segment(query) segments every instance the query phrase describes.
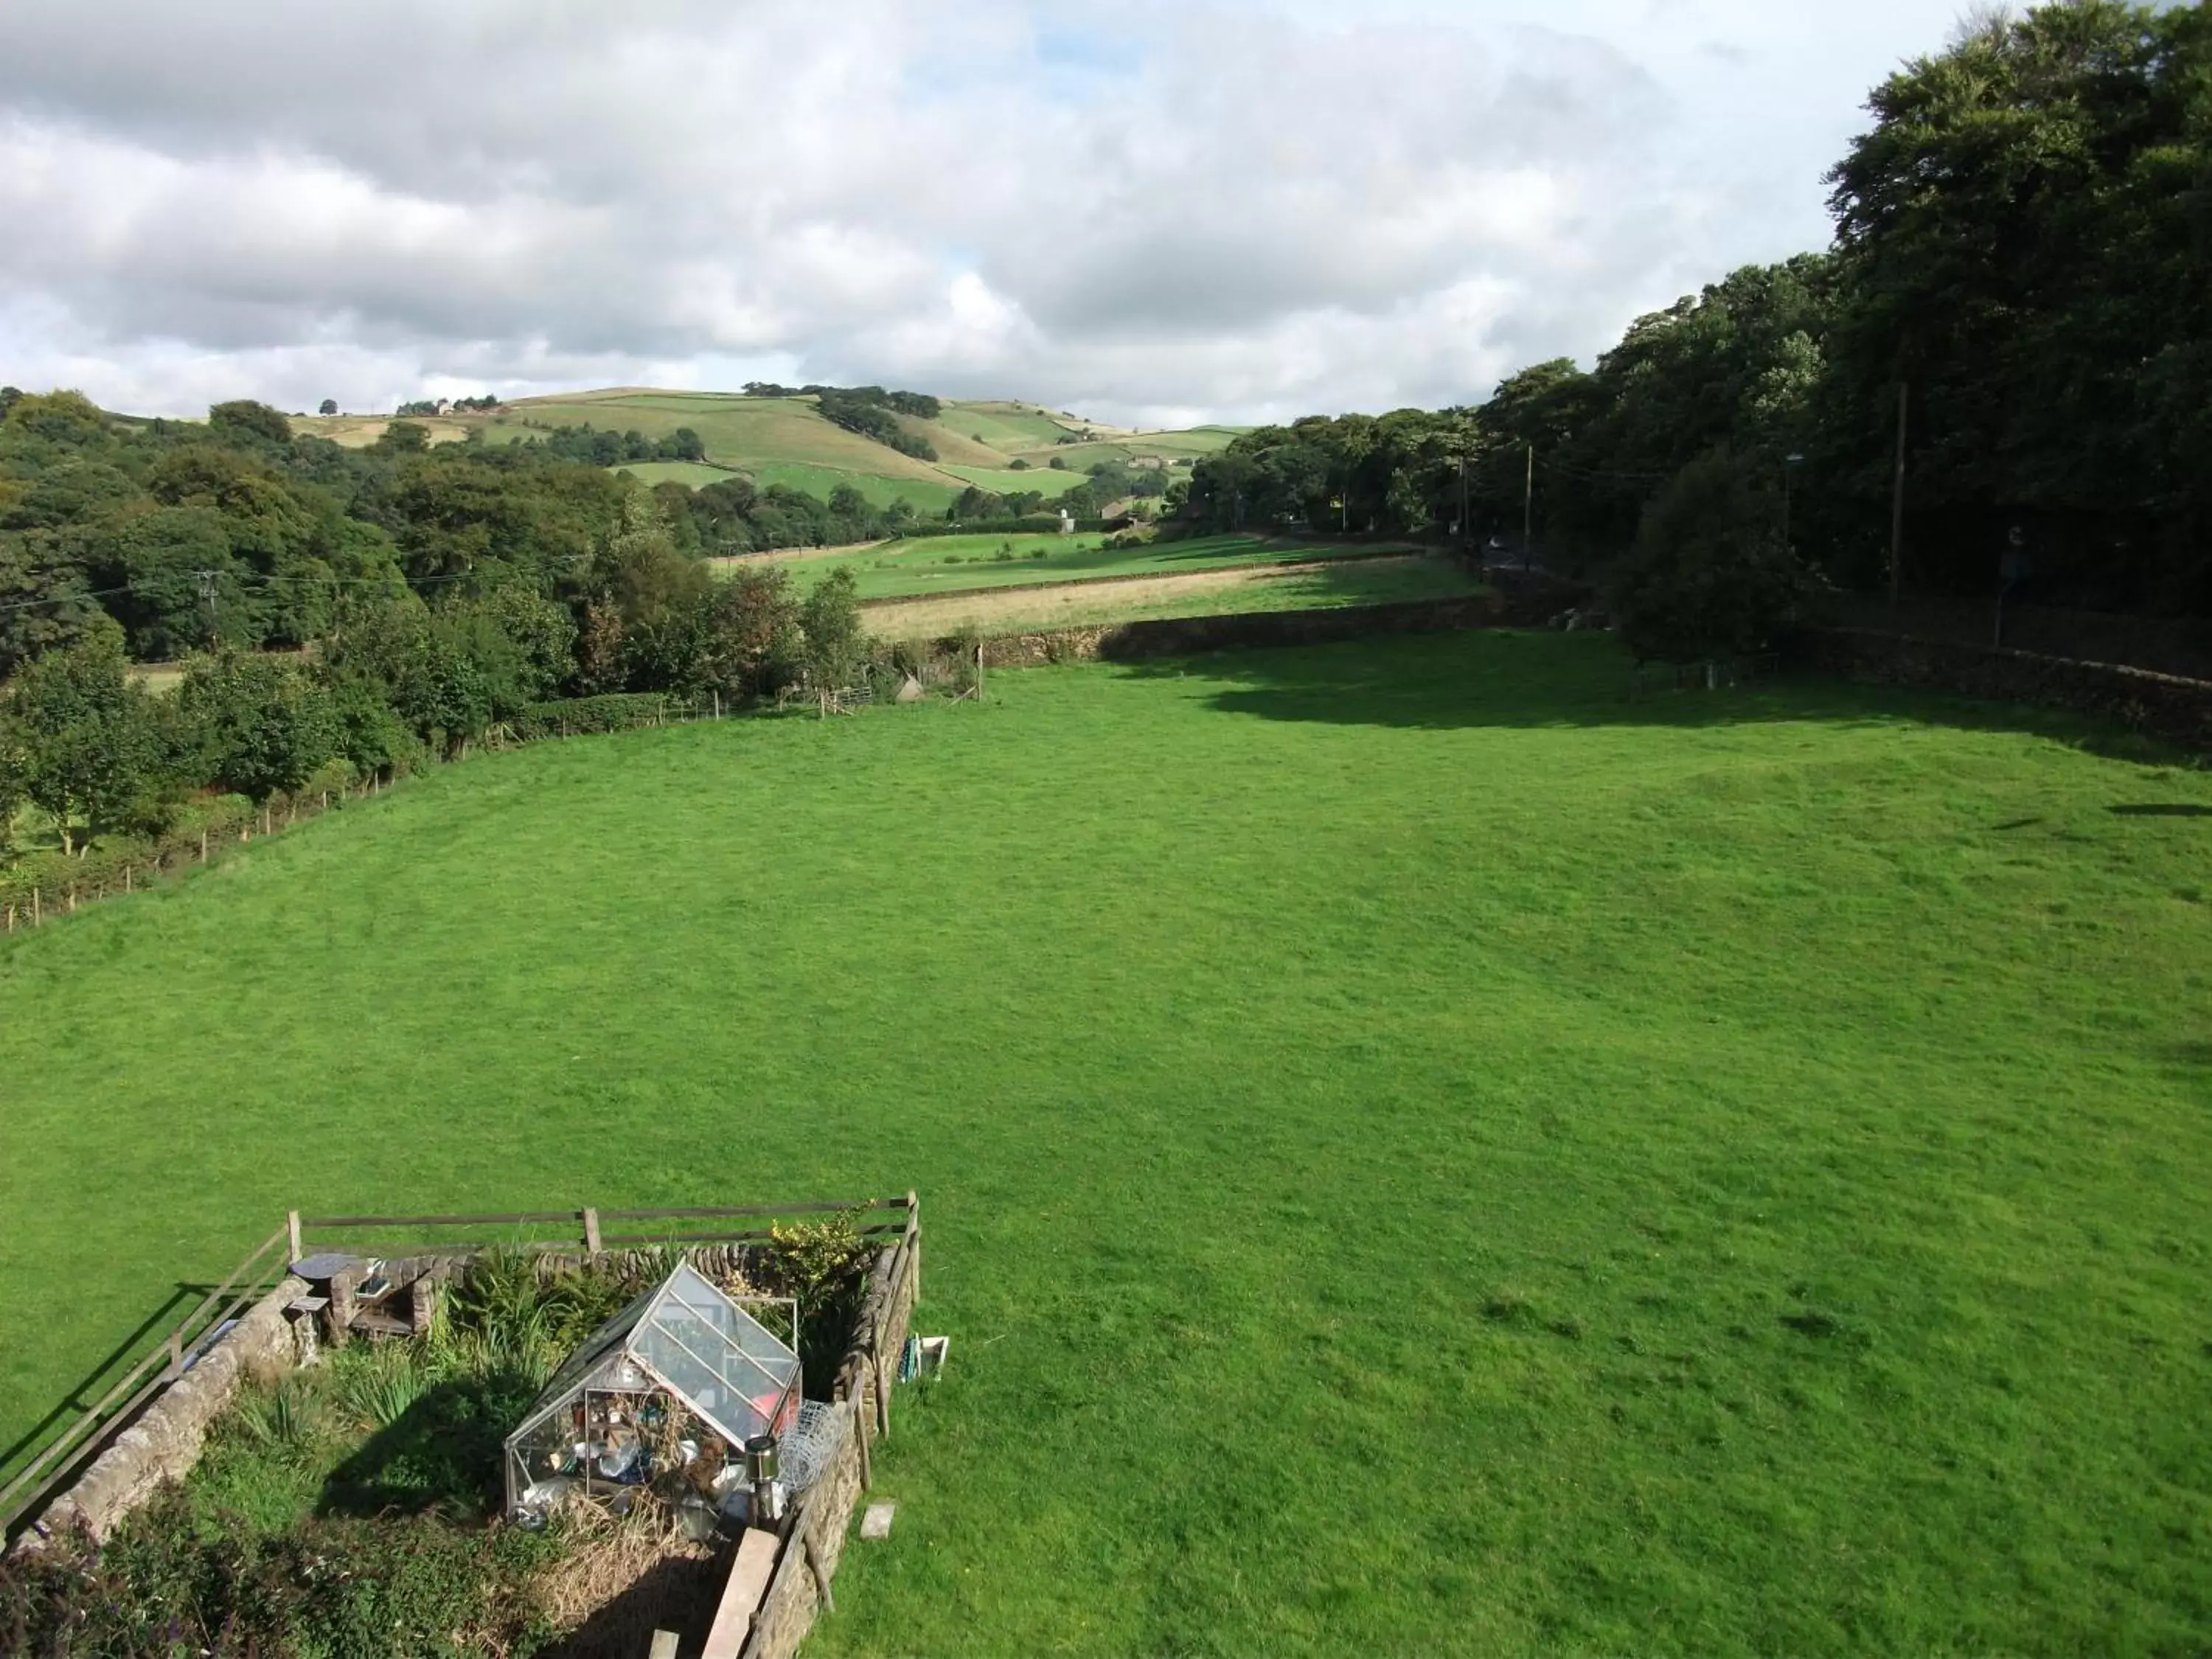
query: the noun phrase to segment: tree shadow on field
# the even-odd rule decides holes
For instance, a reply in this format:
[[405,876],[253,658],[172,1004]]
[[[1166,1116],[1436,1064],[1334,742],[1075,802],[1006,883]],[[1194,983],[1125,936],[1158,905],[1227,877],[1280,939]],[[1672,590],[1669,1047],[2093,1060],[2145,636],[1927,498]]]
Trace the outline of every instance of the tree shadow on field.
[[502,1377],[489,1382],[451,1380],[434,1384],[413,1399],[392,1421],[376,1431],[329,1474],[315,1509],[318,1515],[362,1516],[438,1511],[465,1520],[497,1513],[503,1496],[503,1447],[508,1427],[532,1396],[526,1379]]
[[[1821,722],[1846,726],[1890,726],[1904,721],[1979,731],[2032,733],[2140,764],[2171,765],[2184,757],[2156,741],[2061,711],[1787,672],[1735,687],[1636,693],[1634,664],[1608,634],[1479,629],[1121,664],[1120,672],[1132,678],[1214,685],[1209,702],[1219,711],[1278,720],[1421,729],[1602,727],[1715,727],[1752,723]],[[2158,809],[2188,817],[2210,809]]]

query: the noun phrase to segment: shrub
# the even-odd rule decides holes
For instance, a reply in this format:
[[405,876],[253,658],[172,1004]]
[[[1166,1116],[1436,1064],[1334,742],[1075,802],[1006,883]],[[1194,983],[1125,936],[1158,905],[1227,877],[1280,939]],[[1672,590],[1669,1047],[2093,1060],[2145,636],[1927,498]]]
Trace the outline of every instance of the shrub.
[[866,642],[855,578],[849,568],[841,567],[818,580],[802,604],[799,619],[808,674],[816,687],[830,688],[848,685],[865,657]]
[[1746,466],[1723,448],[1686,465],[1645,509],[1633,552],[1615,579],[1612,599],[1620,635],[1638,659],[1682,662],[1762,651],[1798,618],[1816,583],[1783,544],[1778,513]]
[[260,1539],[227,1529],[203,1536],[182,1489],[168,1486],[100,1549],[81,1535],[59,1539],[37,1555],[0,1559],[0,1637],[10,1652],[67,1654],[89,1659],[187,1653],[232,1658],[299,1652],[347,1659],[493,1651],[520,1657],[539,1649],[552,1634],[538,1600],[536,1578],[563,1547],[559,1536],[505,1527],[465,1532],[426,1517],[307,1521],[291,1534]]

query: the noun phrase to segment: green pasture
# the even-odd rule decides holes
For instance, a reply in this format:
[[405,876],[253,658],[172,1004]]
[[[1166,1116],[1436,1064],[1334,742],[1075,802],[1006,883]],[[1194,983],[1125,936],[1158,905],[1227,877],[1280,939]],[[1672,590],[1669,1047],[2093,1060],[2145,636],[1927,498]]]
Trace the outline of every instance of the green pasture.
[[972,484],[1001,494],[1035,490],[1052,499],[1090,481],[1086,474],[1074,470],[1054,470],[1042,464],[1021,470],[1001,466],[974,466],[945,462],[939,469]]
[[862,599],[1111,576],[1192,572],[1245,565],[1369,555],[1378,550],[1374,545],[1339,542],[1314,542],[1228,534],[1107,548],[1103,534],[988,534],[915,538],[787,562],[791,579],[805,587],[837,566],[852,568]]
[[2212,776],[2100,755],[2055,718],[1813,681],[1628,703],[1626,663],[1601,635],[1470,635],[1157,664],[994,673],[988,702],[651,730],[478,757],[257,846],[175,884],[0,944],[0,1448],[27,1434],[184,1286],[215,1279],[289,1206],[395,1213],[922,1192],[929,1244],[921,1328],[954,1336],[946,1376],[901,1390],[875,1493],[899,1504],[893,1537],[850,1553],[810,1654],[2184,1654],[2212,1644]]
[[657,439],[687,426],[699,434],[709,461],[756,471],[764,465],[791,464],[943,485],[945,478],[937,469],[837,426],[821,416],[812,399],[765,398],[652,392],[624,392],[532,399],[511,405],[512,414],[488,422],[488,435],[588,423],[599,429],[630,430]]
[[1318,566],[1255,569],[1252,580],[1225,587],[1165,577],[1160,584],[1088,583],[1032,592],[984,588],[917,605],[875,605],[865,612],[868,631],[886,639],[937,639],[971,625],[985,635],[1200,616],[1324,609],[1460,597],[1480,591],[1481,583],[1455,561],[1425,555],[1374,560],[1333,560]]
[[839,486],[851,486],[875,506],[886,507],[897,499],[907,499],[923,516],[940,518],[960,492],[962,486],[951,482],[848,471],[795,463],[769,463],[746,469],[761,488],[779,484],[808,493],[825,501]]
[[1037,412],[1036,406],[1002,401],[949,403],[944,406],[940,423],[970,436],[1009,456],[1052,446],[1069,428],[1066,423],[1048,414]]
[[670,482],[681,483],[688,489],[696,489],[739,476],[733,469],[710,464],[679,461],[645,461],[617,463],[605,470],[617,473],[627,473],[649,487]]

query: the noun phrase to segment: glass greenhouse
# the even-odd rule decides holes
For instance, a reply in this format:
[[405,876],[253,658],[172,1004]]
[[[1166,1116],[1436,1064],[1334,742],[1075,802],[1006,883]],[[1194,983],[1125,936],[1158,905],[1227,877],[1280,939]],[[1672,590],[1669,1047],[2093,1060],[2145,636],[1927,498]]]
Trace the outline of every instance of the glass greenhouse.
[[564,1363],[505,1444],[507,1511],[523,1519],[540,1518],[563,1497],[578,1495],[605,1500],[706,1458],[701,1472],[727,1461],[752,1436],[782,1434],[798,1413],[801,1367],[796,1352],[686,1262],[602,1326]]

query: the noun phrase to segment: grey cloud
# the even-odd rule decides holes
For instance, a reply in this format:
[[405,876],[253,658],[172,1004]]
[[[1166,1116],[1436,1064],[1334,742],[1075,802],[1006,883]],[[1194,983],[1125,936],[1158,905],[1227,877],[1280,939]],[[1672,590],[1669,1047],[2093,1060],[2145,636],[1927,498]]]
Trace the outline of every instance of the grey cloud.
[[[1750,155],[1716,168],[1694,78],[1669,77],[1628,33],[1483,20],[1477,7],[1412,8],[1381,24],[1349,6],[1291,17],[1276,3],[1198,13],[1139,3],[1093,64],[1025,0],[957,4],[877,0],[652,0],[617,9],[539,0],[400,0],[376,8],[112,0],[94,15],[62,0],[15,0],[0,20],[0,379],[77,378],[98,395],[177,409],[245,391],[296,406],[349,376],[354,405],[471,377],[509,392],[550,385],[742,374],[879,380],[1097,407],[1243,416],[1474,398],[1518,362],[1602,347],[1627,317],[1743,258],[1786,253],[1818,225],[1818,186]],[[1700,38],[1734,38],[1765,14],[1752,0],[1711,0],[1696,9]]]

